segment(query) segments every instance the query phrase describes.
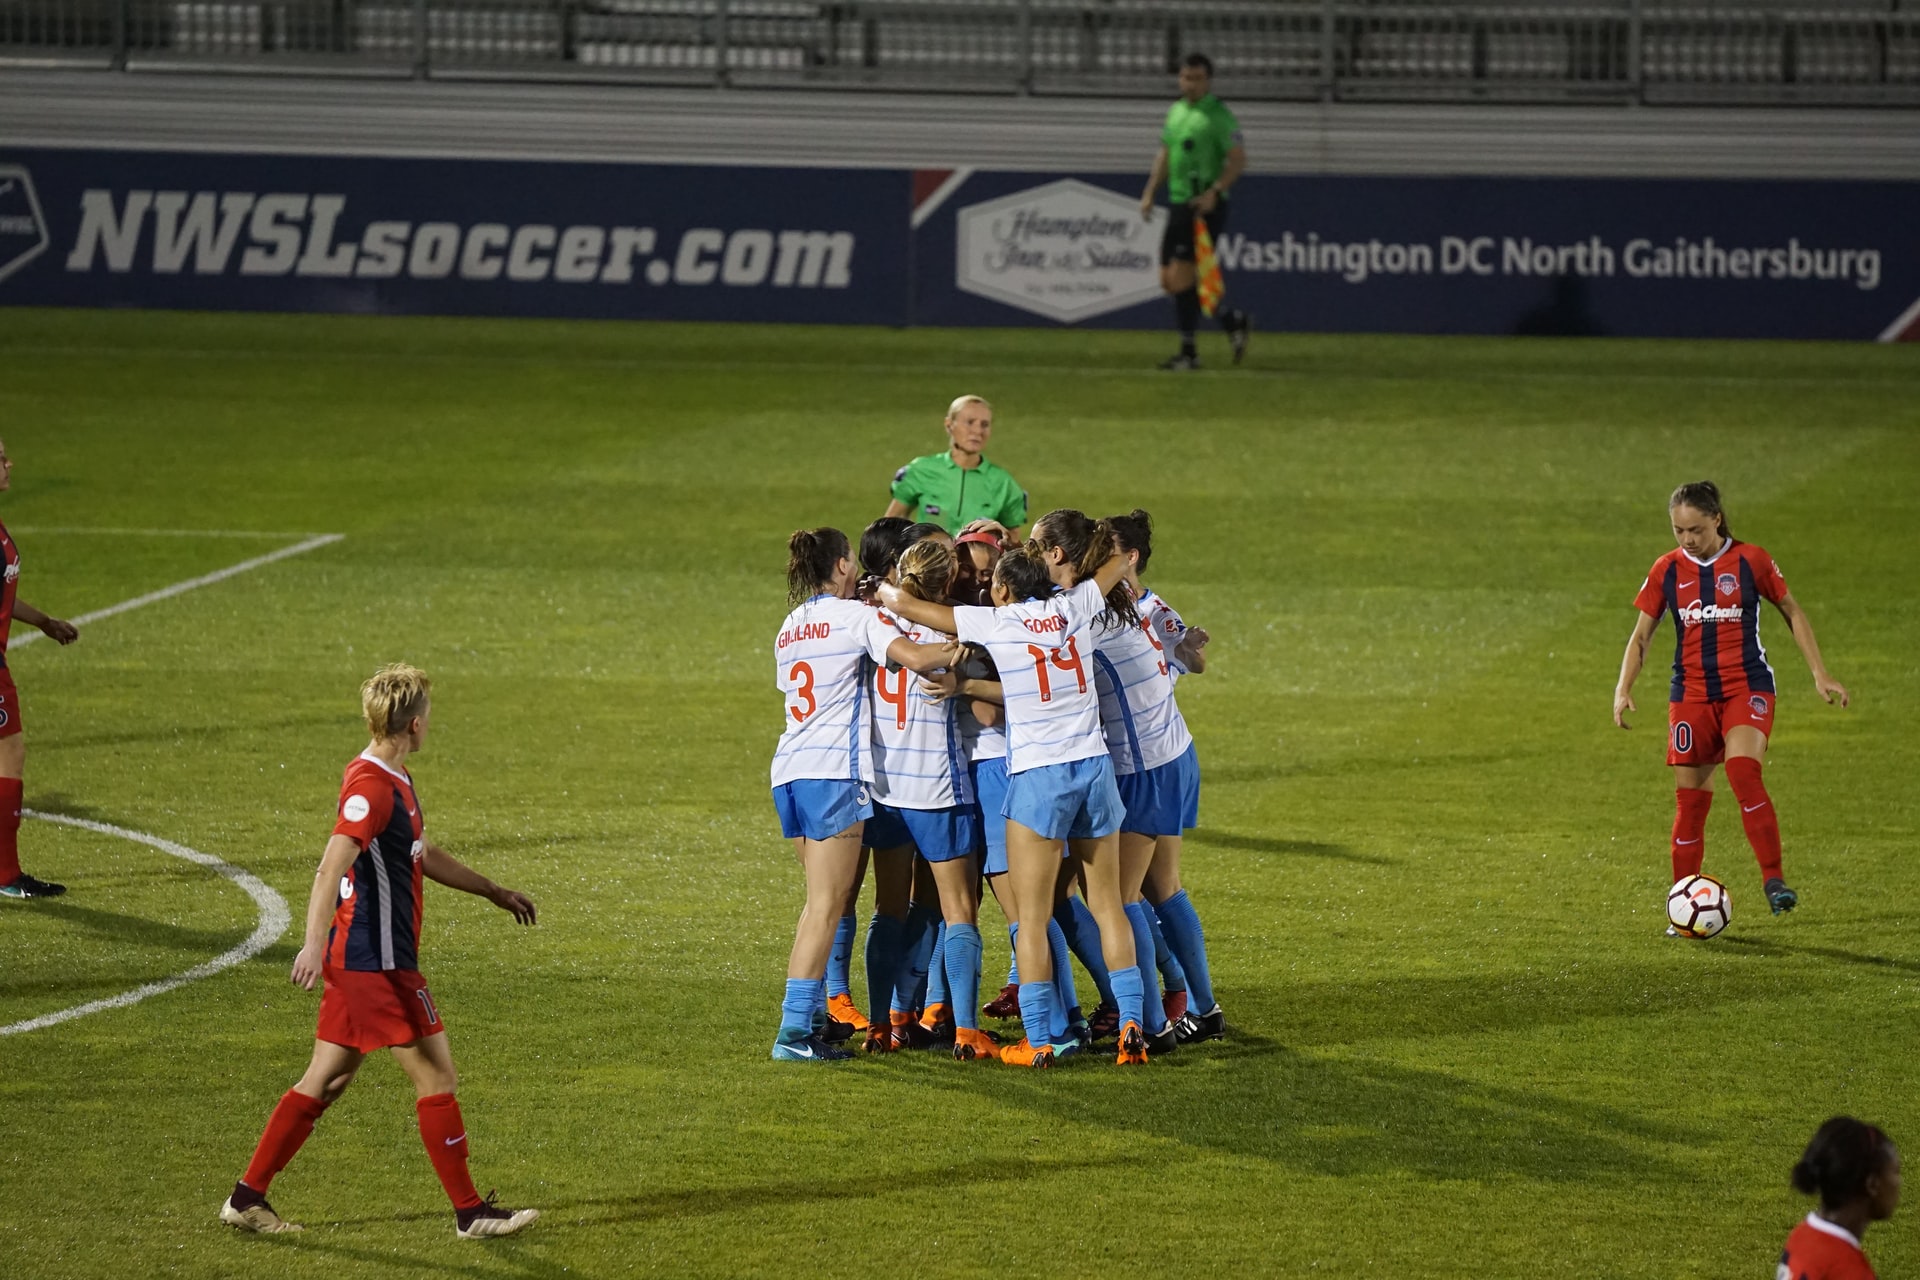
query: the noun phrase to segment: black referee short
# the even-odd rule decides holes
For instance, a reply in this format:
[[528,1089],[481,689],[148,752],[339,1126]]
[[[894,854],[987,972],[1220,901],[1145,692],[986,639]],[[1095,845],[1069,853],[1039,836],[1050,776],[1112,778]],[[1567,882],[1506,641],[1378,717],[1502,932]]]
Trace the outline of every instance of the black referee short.
[[[1188,202],[1169,206],[1168,224],[1164,232],[1160,248],[1160,264],[1164,266],[1173,261],[1194,262],[1196,258],[1194,227],[1195,214]],[[1208,228],[1210,236],[1217,242],[1224,228],[1227,216],[1227,200],[1216,200],[1213,211],[1202,216]]]

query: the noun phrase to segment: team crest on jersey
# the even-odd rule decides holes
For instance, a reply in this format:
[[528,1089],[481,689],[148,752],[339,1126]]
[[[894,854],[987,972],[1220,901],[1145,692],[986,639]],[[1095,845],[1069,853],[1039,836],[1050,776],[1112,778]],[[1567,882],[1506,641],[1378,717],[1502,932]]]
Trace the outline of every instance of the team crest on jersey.
[[1717,575],[1716,584],[1718,592],[1722,594],[1735,594],[1738,589],[1738,581],[1734,574],[1727,573]]
[[1767,701],[1763,696],[1756,694],[1749,697],[1749,706],[1756,715],[1765,716],[1769,709]]

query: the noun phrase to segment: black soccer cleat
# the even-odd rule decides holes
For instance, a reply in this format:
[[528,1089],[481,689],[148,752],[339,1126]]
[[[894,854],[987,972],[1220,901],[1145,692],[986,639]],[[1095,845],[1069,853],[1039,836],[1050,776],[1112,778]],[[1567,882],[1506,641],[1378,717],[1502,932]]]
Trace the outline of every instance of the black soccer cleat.
[[849,1040],[854,1030],[853,1024],[836,1020],[829,1017],[823,1026],[815,1032],[816,1036],[828,1045],[840,1045]]
[[776,1040],[771,1053],[772,1061],[814,1061],[819,1062],[842,1061],[852,1058],[852,1053],[838,1046],[829,1044],[816,1034],[790,1040],[784,1039]]
[[1236,365],[1241,363],[1247,350],[1254,317],[1243,309],[1239,314],[1240,318],[1238,323],[1228,330],[1228,338],[1232,355],[1232,362]]
[[1160,1033],[1147,1033],[1145,1037],[1149,1058],[1156,1058],[1172,1052],[1178,1047],[1177,1024],[1170,1021]]
[[0,899],[15,899],[48,898],[60,896],[66,893],[68,889],[64,885],[40,880],[30,875],[23,873],[11,882],[0,886]]
[[1773,878],[1765,881],[1764,890],[1773,914],[1778,915],[1794,910],[1798,902],[1798,894],[1780,878]]
[[1177,371],[1198,370],[1202,367],[1197,356],[1183,352],[1175,355],[1161,362],[1158,367],[1162,370],[1169,371]]
[[1212,1010],[1201,1014],[1188,1013],[1173,1026],[1179,1043],[1186,1044],[1210,1040],[1223,1039],[1226,1027],[1224,1012],[1216,1002]]
[[540,1211],[536,1209],[507,1209],[497,1205],[494,1191],[490,1191],[482,1204],[471,1209],[457,1210],[456,1215],[456,1237],[462,1239],[476,1239],[497,1237],[514,1234],[540,1217]]
[[1097,1042],[1117,1037],[1120,1025],[1120,1018],[1118,1008],[1103,1004],[1098,1006],[1087,1024],[1087,1037],[1090,1042]]

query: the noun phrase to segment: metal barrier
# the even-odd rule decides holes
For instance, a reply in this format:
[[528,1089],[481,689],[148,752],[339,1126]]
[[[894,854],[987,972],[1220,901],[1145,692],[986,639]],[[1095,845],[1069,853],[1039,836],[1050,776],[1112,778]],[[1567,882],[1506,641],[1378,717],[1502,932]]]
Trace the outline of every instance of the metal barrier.
[[240,70],[524,78],[600,78],[659,83],[1054,94],[1165,95],[1181,54],[1201,49],[1213,56],[1222,95],[1244,99],[1920,104],[1920,0],[1811,0],[1796,7],[1777,0],[1548,0],[1445,3],[1440,0],[697,0],[0,0],[0,63],[130,68],[187,64]]

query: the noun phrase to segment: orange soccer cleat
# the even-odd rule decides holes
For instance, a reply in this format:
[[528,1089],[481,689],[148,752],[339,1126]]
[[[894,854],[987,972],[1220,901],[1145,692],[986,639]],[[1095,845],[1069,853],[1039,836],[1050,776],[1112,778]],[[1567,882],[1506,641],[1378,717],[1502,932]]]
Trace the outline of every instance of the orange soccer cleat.
[[842,993],[829,997],[827,1004],[827,1013],[832,1020],[850,1025],[856,1033],[869,1029],[869,1020],[859,1009],[849,993]]
[[867,1031],[865,1040],[862,1046],[863,1051],[868,1054],[880,1054],[896,1052],[900,1047],[891,1028],[886,1028],[870,1026]]
[[937,1034],[942,1023],[952,1024],[953,1020],[950,1008],[945,1002],[937,1002],[926,1005],[919,1022],[927,1030]]
[[1018,1042],[1000,1049],[999,1056],[1003,1063],[1014,1066],[1044,1069],[1053,1066],[1054,1052],[1050,1045],[1034,1046],[1024,1038]]
[[1120,1026],[1116,1065],[1146,1065],[1149,1061],[1146,1039],[1140,1025],[1130,1020]]
[[1000,1055],[1000,1048],[997,1038],[985,1031],[969,1028],[956,1028],[955,1041],[952,1052],[955,1059],[961,1061],[992,1060]]

